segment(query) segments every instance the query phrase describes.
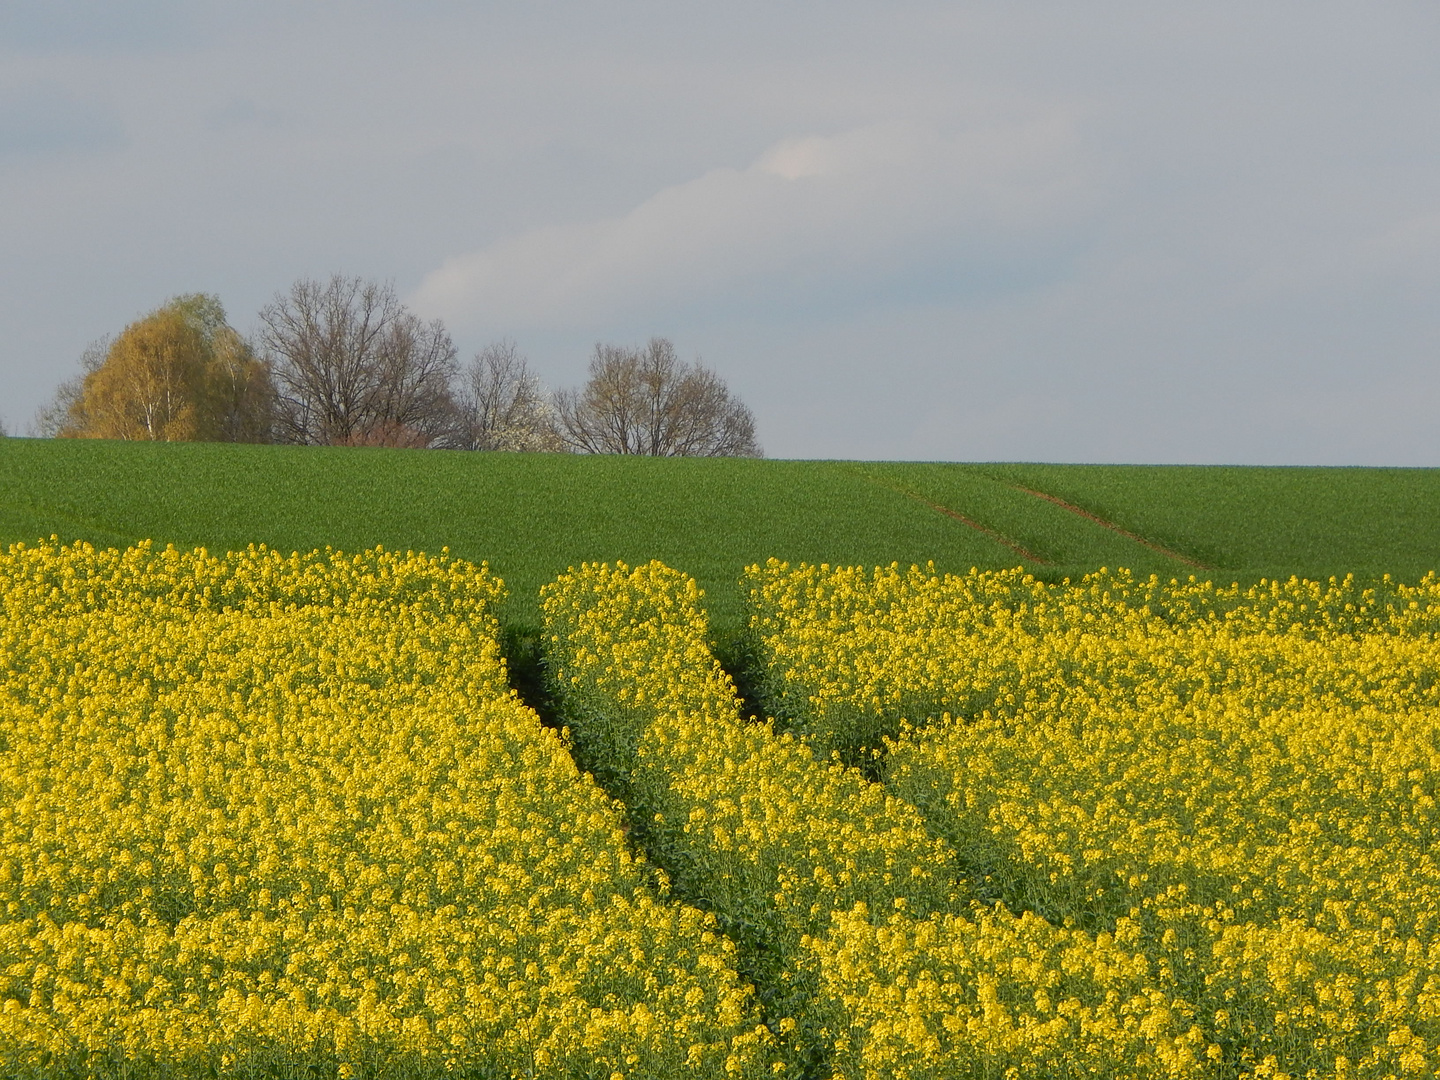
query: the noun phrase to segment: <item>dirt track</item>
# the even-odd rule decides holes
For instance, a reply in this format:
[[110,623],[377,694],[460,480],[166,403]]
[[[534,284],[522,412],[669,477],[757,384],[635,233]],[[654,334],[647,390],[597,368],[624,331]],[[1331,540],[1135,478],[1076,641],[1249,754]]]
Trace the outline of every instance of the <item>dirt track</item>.
[[1210,570],[1209,566],[1129,531],[1093,513],[1050,494],[1016,485],[1010,485],[1013,489],[1050,502],[1168,557],[1197,569]]

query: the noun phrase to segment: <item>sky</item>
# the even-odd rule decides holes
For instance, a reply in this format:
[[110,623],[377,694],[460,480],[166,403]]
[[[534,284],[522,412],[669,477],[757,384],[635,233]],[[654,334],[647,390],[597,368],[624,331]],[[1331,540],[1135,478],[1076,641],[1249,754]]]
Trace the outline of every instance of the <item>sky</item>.
[[390,282],[416,313],[445,321],[464,359],[501,337],[513,340],[550,387],[579,386],[596,342],[636,346],[657,335],[714,369],[752,410],[768,456],[813,458],[1440,466],[1440,6],[1429,2],[942,2],[523,3],[145,0],[129,3],[8,0],[0,8],[0,422],[19,435],[92,343],[183,292],[218,294],[237,330],[253,332],[260,308],[298,279],[342,273]]

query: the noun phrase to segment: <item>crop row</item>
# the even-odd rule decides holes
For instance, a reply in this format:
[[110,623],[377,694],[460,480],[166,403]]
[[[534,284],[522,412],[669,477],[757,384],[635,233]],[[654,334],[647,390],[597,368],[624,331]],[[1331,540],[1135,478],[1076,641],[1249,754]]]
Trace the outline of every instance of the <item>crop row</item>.
[[441,555],[236,552],[220,558],[142,545],[124,552],[51,544],[0,554],[0,1072],[21,1077],[761,1077],[934,1080],[944,1077],[1392,1077],[1440,1069],[1440,792],[1440,584],[1266,583],[1246,590],[1101,573],[1061,586],[1014,574],[768,565],[746,571],[753,683],[768,721],[752,721],[712,650],[703,596],[692,578],[663,566],[581,565],[541,590],[555,731],[510,690],[494,610],[505,589],[487,569]]
[[285,558],[259,548],[221,558],[143,547],[122,553],[52,546],[14,549],[0,560],[5,616],[0,628],[0,1068],[6,1076],[739,1076],[769,1073],[771,1039],[710,915],[667,898],[664,881],[625,843],[621,810],[576,768],[565,746],[508,688],[491,608],[502,587],[485,569],[447,559],[374,553]]
[[928,833],[916,808],[837,760],[817,759],[806,741],[742,719],[731,681],[709,653],[706,621],[693,580],[653,562],[637,569],[588,564],[545,589],[544,607],[557,687],[582,755],[623,790],[658,859],[672,871],[677,892],[714,911],[741,943],[741,963],[757,981],[772,1027],[787,1034],[802,1066],[846,1077],[1201,1075],[1222,1049],[1206,1042],[1168,973],[1134,950],[1139,928],[1129,922],[1098,934],[973,899],[954,845]]
[[1436,803],[1440,774],[1440,583],[1357,585],[1354,581],[1266,583],[1246,589],[1097,573],[1076,584],[1050,585],[1013,572],[941,577],[931,573],[772,564],[748,570],[755,648],[764,660],[764,702],[820,753],[856,756],[879,749],[886,788],[918,808],[933,832],[951,842],[979,892],[1057,923],[1103,929],[1130,923],[1135,948],[1155,968],[1170,971],[1227,1073],[1308,1075],[1432,1075],[1440,1062],[1440,814]]

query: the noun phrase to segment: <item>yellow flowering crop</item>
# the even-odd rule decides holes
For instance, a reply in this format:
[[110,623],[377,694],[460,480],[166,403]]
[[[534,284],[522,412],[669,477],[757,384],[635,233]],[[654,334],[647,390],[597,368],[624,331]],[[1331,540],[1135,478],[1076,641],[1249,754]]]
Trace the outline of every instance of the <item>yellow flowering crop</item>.
[[749,722],[711,648],[695,581],[663,566],[581,566],[543,590],[549,672],[569,733],[548,730],[509,688],[493,610],[504,588],[488,570],[443,556],[177,552],[144,545],[122,552],[52,544],[0,554],[0,1073],[18,1076],[642,1077],[804,1074],[848,1080],[939,1080],[943,1077],[1402,1077],[1440,1072],[1440,583],[1268,582],[1246,590],[1104,572],[1057,586],[1015,572],[941,576],[932,571],[769,565],[746,571],[762,702],[778,721]]
[[1268,582],[1246,589],[1097,573],[1076,584],[1048,585],[1017,572],[946,577],[920,571],[795,568],[775,563],[749,570],[753,631],[770,665],[766,692],[818,749],[887,744],[886,784],[921,810],[933,830],[953,844],[983,893],[1062,925],[1108,930],[1126,922],[1138,928],[1136,947],[1188,1002],[1221,1071],[1245,1075],[1432,1075],[1440,1063],[1440,817],[1436,804],[1440,752],[1440,583]]
[[744,944],[775,1010],[802,1009],[805,976],[796,972],[802,935],[826,927],[831,910],[861,902],[890,909],[899,898],[921,912],[947,910],[957,903],[956,874],[949,846],[929,836],[915,810],[849,769],[819,766],[797,740],[741,720],[733,684],[710,653],[706,618],[694,579],[654,562],[635,569],[588,563],[541,590],[556,679],[577,741],[586,759],[625,790],[634,815],[687,894],[702,898]]
[[866,1080],[943,1080],[953,1076],[1036,1077],[1104,1076],[1185,1078],[1206,1076],[1211,1070],[1210,1047],[1191,1006],[1159,986],[1151,964],[1136,949],[1139,928],[1122,919],[1114,933],[1089,934],[1075,928],[1057,927],[1027,911],[1017,916],[1000,905],[962,917],[947,915],[918,921],[898,912],[878,923],[862,908],[836,913],[830,933],[813,941],[821,966],[819,1010],[826,1014],[837,1075]]
[[[1114,1075],[1192,1075],[1209,1049],[1172,985],[1127,943],[1077,930],[1057,931],[1037,919],[974,903],[955,879],[960,870],[953,847],[928,835],[917,813],[852,768],[817,760],[803,741],[740,718],[733,685],[708,650],[706,621],[694,581],[656,562],[636,569],[586,564],[543,590],[555,681],[585,757],[626,792],[637,819],[686,894],[705,900],[740,941],[780,1030],[800,1020],[795,1037],[804,1056],[846,1077],[1004,1075],[1007,1068],[1045,1068],[1018,1075],[1081,1075],[1106,1063]],[[1036,1012],[1035,993],[1049,987],[1063,1013]],[[1007,1005],[993,1007],[983,986],[999,987]]]
[[11,548],[0,564],[0,1069],[8,1077],[193,1075],[674,1077],[769,1074],[770,1038],[710,916],[666,899],[664,881],[627,850],[618,807],[577,770],[563,743],[508,688],[492,608],[503,587],[487,570],[452,559],[376,552],[282,557],[261,547],[219,558],[142,546],[123,552],[51,545]]

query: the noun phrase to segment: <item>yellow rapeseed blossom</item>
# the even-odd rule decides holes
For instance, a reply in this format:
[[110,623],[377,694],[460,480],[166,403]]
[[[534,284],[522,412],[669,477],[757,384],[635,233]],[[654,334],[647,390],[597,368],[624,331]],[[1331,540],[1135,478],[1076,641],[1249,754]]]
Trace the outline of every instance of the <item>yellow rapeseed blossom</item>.
[[0,555],[0,1073],[22,1077],[244,1075],[361,1077],[770,1075],[772,1041],[712,917],[663,897],[664,880],[628,851],[618,806],[577,770],[562,741],[509,691],[492,609],[503,587],[485,568],[450,559],[376,551],[285,556],[258,547],[220,558],[144,545],[122,552],[53,543]]
[[769,667],[764,694],[817,749],[886,746],[886,784],[921,810],[933,830],[953,844],[982,893],[1066,927],[1108,931],[1124,922],[1137,928],[1136,948],[1186,1000],[1222,1075],[1375,1076],[1433,1075],[1440,1066],[1440,817],[1436,804],[1440,744],[1440,583],[1266,582],[1244,589],[1103,572],[1054,586],[1015,572],[943,576],[921,570],[791,567],[773,562],[748,570],[753,632]]
[[827,1034],[836,1042],[835,1074],[861,1080],[937,1080],[957,1076],[1065,1077],[1070,1076],[1203,1077],[1210,1069],[1207,1038],[1194,1021],[1194,1008],[1157,988],[1147,960],[1133,951],[1134,929],[1123,922],[1114,934],[1091,935],[1074,928],[1056,927],[1028,911],[1017,916],[998,905],[965,918],[949,915],[919,921],[897,913],[877,925],[862,908],[836,914],[831,932],[814,942],[821,961],[821,1010],[829,1010]]
[[[1042,920],[975,903],[956,879],[963,869],[952,846],[928,835],[914,809],[839,762],[817,760],[806,742],[740,718],[733,685],[708,650],[706,618],[693,580],[658,563],[640,567],[585,565],[542,590],[555,678],[585,757],[626,792],[651,841],[685,893],[706,899],[741,943],[778,1030],[791,1035],[803,1057],[844,1077],[1003,1075],[1013,1067],[1028,1076],[1133,1075],[1191,1076],[1203,1073],[1209,1048],[1173,983],[1134,950],[1134,939],[1052,928]],[[1036,994],[1049,989],[1061,1014],[1039,1013]]]
[[742,943],[779,1015],[805,1007],[810,995],[800,938],[827,927],[831,910],[860,903],[886,907],[901,896],[919,913],[951,909],[963,898],[949,845],[928,835],[917,811],[851,769],[818,765],[801,742],[740,718],[734,685],[710,653],[706,618],[694,580],[654,561],[637,569],[588,563],[541,590],[556,679],[577,744],[596,771],[615,780],[686,894],[704,898]]

